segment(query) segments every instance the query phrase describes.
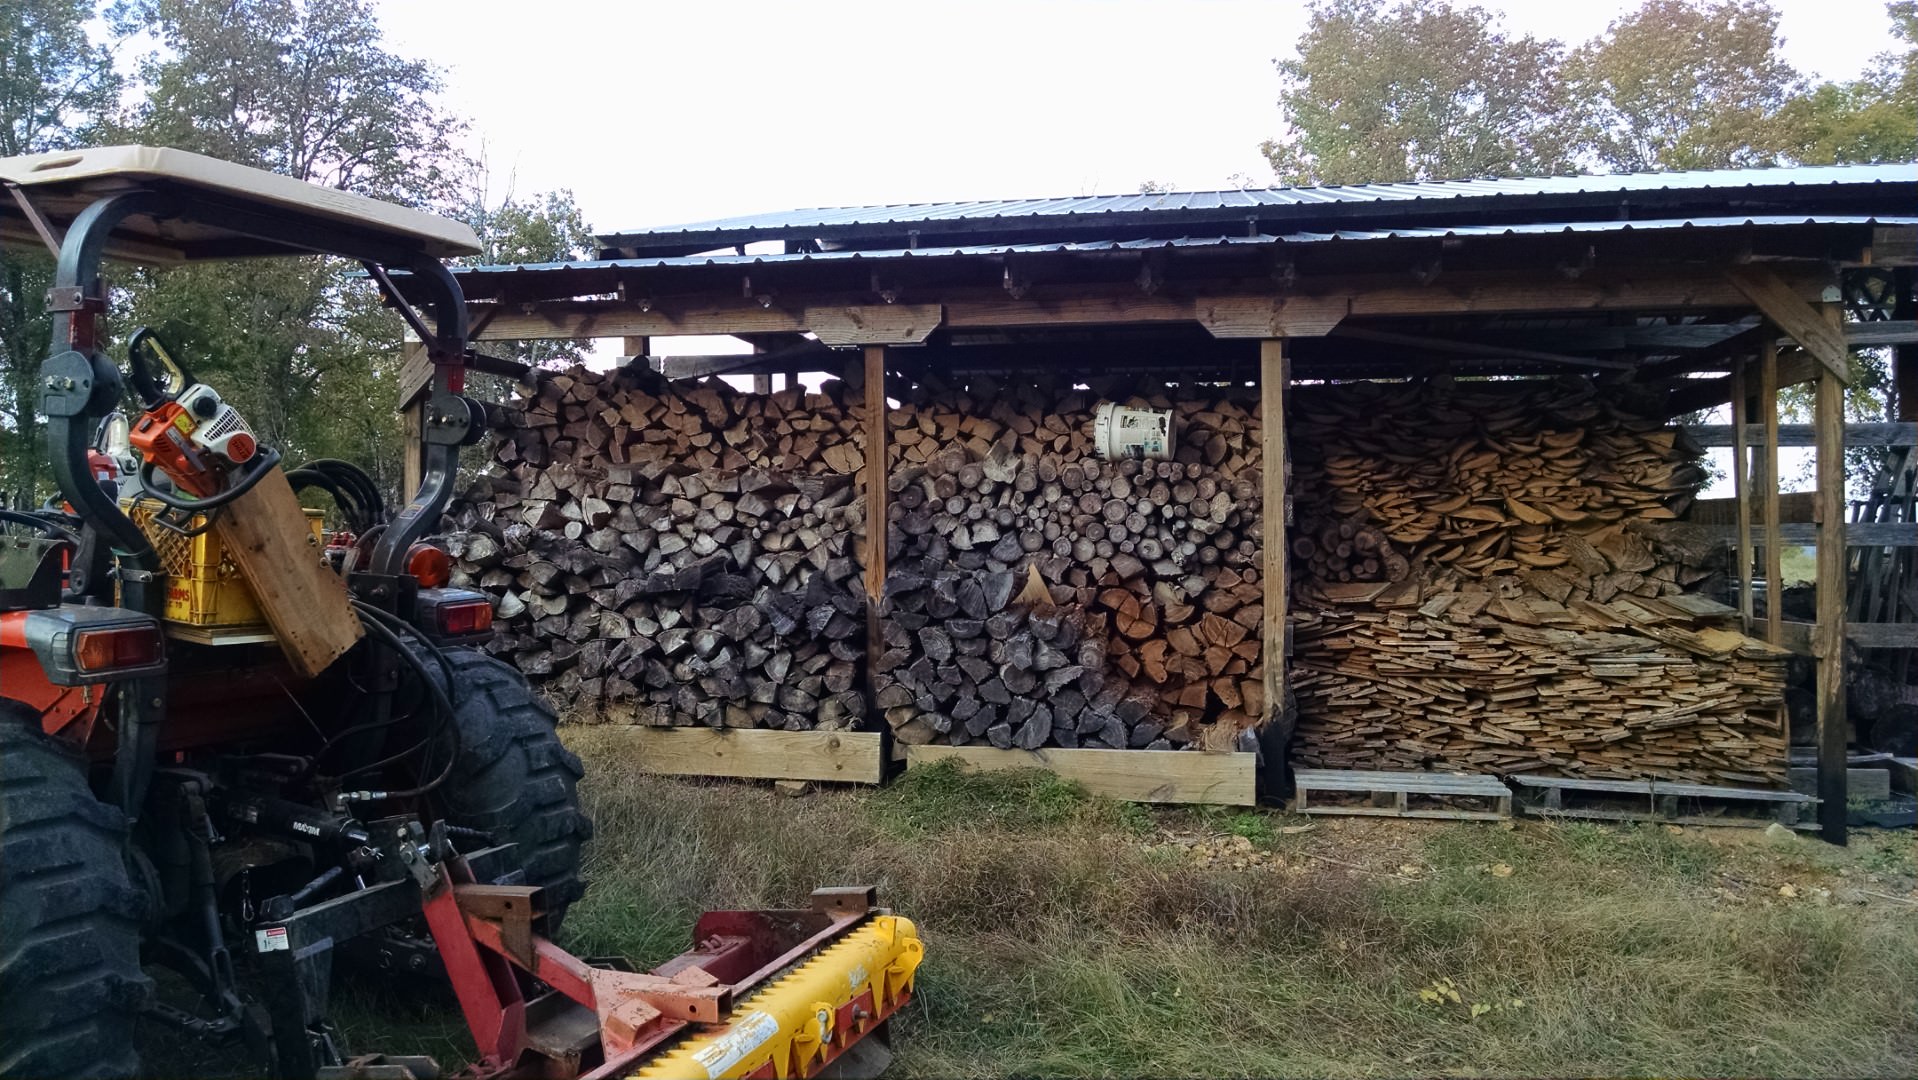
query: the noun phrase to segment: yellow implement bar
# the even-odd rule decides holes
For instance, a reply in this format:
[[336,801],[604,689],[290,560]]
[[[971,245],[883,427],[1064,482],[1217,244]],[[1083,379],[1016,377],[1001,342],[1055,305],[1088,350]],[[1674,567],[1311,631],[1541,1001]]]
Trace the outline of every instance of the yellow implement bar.
[[892,1014],[910,995],[914,974],[924,951],[912,921],[899,916],[877,915],[735,1005],[726,1022],[683,1039],[628,1075],[646,1080],[713,1080],[767,1076],[780,1080],[809,1077]]

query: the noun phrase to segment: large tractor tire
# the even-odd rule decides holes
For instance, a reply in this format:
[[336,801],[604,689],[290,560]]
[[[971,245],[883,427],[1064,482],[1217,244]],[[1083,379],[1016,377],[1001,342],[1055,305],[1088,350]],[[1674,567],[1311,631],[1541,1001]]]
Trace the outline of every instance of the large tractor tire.
[[435,795],[448,822],[484,832],[497,842],[517,844],[526,884],[543,888],[550,932],[556,934],[566,909],[586,891],[581,869],[582,847],[592,834],[591,824],[580,809],[576,785],[583,772],[578,757],[564,747],[557,735],[555,714],[518,671],[498,659],[470,649],[447,649],[455,681],[454,703],[462,749],[451,773]]
[[135,1077],[141,1071],[132,1029],[152,986],[138,964],[144,895],[133,885],[123,856],[128,824],[119,810],[99,801],[89,789],[85,763],[75,751],[40,731],[37,717],[15,705],[0,702],[0,1078]]

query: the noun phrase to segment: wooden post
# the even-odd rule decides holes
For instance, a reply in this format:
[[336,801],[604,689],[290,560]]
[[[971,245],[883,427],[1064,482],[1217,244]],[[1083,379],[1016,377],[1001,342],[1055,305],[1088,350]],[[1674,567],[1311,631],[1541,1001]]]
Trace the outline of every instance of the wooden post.
[[[1918,345],[1906,343],[1894,346],[1892,360],[1892,380],[1895,398],[1894,403],[1895,414],[1890,418],[1902,422],[1918,421]],[[1914,284],[1912,267],[1901,267],[1893,271],[1895,294],[1893,319],[1907,321],[1918,318],[1918,305],[1913,298]]]
[[887,572],[889,452],[888,407],[885,389],[886,349],[884,345],[869,345],[864,348],[864,369],[866,412],[865,478],[866,482],[866,562],[864,582],[868,601],[868,655],[877,650],[881,642],[879,606]]
[[1289,371],[1285,338],[1262,340],[1260,377],[1263,485],[1261,511],[1264,555],[1263,664],[1267,724],[1283,711],[1287,659],[1286,655],[1288,592],[1287,561],[1287,442],[1285,426],[1285,396]]
[[1775,335],[1768,334],[1761,346],[1758,410],[1765,428],[1759,458],[1762,542],[1764,552],[1763,579],[1766,583],[1767,609],[1766,641],[1774,645],[1782,644],[1784,632],[1782,562],[1780,523],[1779,463],[1778,354]]
[[645,336],[627,336],[622,338],[622,348],[625,355],[635,361],[642,362],[650,347],[650,338]]
[[402,408],[403,430],[402,469],[402,484],[400,494],[402,502],[410,500],[418,493],[423,480],[423,416],[427,400],[423,397]]
[[[1849,729],[1845,698],[1846,509],[1843,402],[1844,386],[1836,372],[1827,367],[1820,370],[1817,382],[1815,412],[1818,539],[1816,554],[1816,618],[1812,646],[1816,660],[1818,816],[1821,836],[1830,843],[1845,844],[1847,835],[1847,757]],[[1828,314],[1837,315],[1836,306],[1827,308]]]
[[1753,621],[1753,574],[1754,558],[1750,506],[1751,490],[1750,475],[1750,458],[1746,428],[1749,421],[1747,363],[1743,357],[1733,360],[1731,374],[1732,472],[1734,484],[1734,506],[1736,514],[1736,544],[1738,564],[1738,606],[1742,631],[1750,633]]

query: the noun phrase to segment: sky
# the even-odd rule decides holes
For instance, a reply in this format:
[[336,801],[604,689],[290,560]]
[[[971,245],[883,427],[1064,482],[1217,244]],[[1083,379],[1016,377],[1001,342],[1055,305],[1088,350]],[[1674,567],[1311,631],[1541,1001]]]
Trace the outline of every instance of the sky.
[[[1304,4],[1269,0],[974,0],[968,3],[846,0],[664,2],[599,0],[383,0],[380,15],[394,49],[444,66],[451,106],[471,118],[494,196],[570,187],[594,230],[604,232],[801,207],[957,199],[1127,193],[1149,179],[1184,189],[1211,189],[1270,179],[1257,143],[1279,132],[1274,59],[1287,54],[1306,22]],[[1883,0],[1776,0],[1787,61],[1815,77],[1852,79],[1892,43]],[[1637,0],[1479,0],[1511,30],[1577,43],[1598,34]]]

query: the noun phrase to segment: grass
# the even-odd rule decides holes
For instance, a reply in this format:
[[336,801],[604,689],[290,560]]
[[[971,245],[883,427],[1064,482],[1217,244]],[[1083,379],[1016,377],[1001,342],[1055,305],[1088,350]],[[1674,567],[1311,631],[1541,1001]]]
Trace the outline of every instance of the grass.
[[1802,839],[1768,844],[1757,831],[1528,824],[1519,826],[1300,819],[1266,811],[1150,810],[1091,798],[1049,774],[917,769],[885,790],[782,797],[755,786],[655,779],[596,749],[582,732],[598,839],[590,855],[594,890],[568,917],[569,946],[654,963],[680,950],[693,915],[704,907],[791,905],[817,884],[876,883],[889,904],[918,923],[929,945],[916,1000],[900,1023],[898,1076],[1105,1075],[1725,1075],[1908,1075],[1918,1056],[1918,912],[1897,898],[1913,891],[1909,836],[1870,834],[1843,853]]
[[[704,908],[792,906],[819,884],[876,883],[885,901],[918,924],[929,949],[914,1002],[896,1024],[896,1077],[1085,1076],[1724,1075],[1909,1076],[1918,1057],[1918,884],[1910,834],[1861,831],[1849,850],[1749,830],[1325,819],[1314,821],[1263,810],[1148,809],[1096,799],[1044,772],[968,774],[949,766],[917,769],[886,789],[780,796],[759,785],[662,779],[642,774],[582,729],[570,737],[588,760],[587,800],[598,831],[588,856],[592,890],[569,914],[564,943],[583,955],[621,954],[649,966],[683,950],[693,917]],[[455,1063],[471,1052],[448,994],[347,984],[337,1011],[353,1048],[431,1053]]]

